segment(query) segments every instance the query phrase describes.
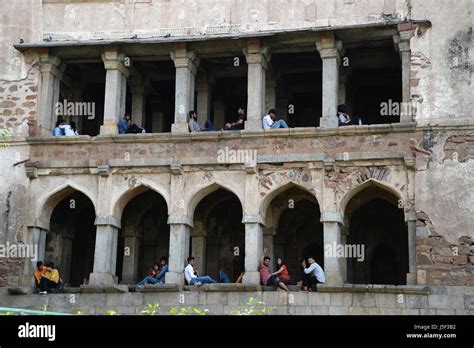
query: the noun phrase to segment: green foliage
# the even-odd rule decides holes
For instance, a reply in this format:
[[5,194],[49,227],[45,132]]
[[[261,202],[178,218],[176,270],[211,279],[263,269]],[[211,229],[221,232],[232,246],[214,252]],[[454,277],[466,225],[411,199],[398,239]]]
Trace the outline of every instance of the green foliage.
[[141,312],[142,314],[149,315],[154,315],[158,314],[159,310],[159,303],[154,303],[156,304],[148,304]]
[[264,315],[268,313],[268,312],[272,310],[272,307],[266,306],[265,302],[259,301],[255,301],[253,297],[250,297],[248,302],[247,305],[249,307],[240,308],[231,312],[232,315],[246,316],[255,315]]
[[109,315],[114,316],[112,315],[117,315],[117,313],[113,310],[108,310],[106,313]]
[[172,315],[195,315],[202,316],[207,314],[209,310],[207,309],[202,310],[198,308],[192,307],[184,307],[179,309],[179,310],[175,307],[174,307],[170,309],[169,313]]
[[2,128],[4,129],[0,129],[0,147],[7,147],[9,146],[8,141],[12,136],[12,135],[9,129],[7,128]]

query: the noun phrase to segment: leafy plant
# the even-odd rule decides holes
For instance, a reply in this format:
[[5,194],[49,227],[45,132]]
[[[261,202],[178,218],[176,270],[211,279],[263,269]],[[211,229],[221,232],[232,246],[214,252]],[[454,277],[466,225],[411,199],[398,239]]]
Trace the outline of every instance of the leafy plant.
[[142,314],[149,315],[154,315],[158,314],[159,310],[159,303],[154,303],[156,304],[148,304],[141,312]]
[[172,315],[197,315],[201,316],[206,315],[210,311],[207,309],[201,310],[201,309],[193,307],[183,307],[178,310],[176,307],[174,307],[170,309],[169,313]]
[[247,305],[249,307],[240,308],[231,312],[232,315],[246,316],[255,315],[264,315],[268,313],[268,312],[272,310],[272,307],[266,306],[265,302],[259,301],[255,301],[253,297],[250,297],[248,302]]

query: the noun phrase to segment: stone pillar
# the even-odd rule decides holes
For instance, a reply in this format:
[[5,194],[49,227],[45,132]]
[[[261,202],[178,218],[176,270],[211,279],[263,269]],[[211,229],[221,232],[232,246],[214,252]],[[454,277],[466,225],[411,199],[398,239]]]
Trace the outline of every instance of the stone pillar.
[[393,38],[398,45],[402,66],[402,100],[404,107],[401,108],[400,123],[406,123],[413,122],[413,116],[411,110],[411,91],[410,93],[411,85],[411,57],[410,40],[413,35],[413,30],[411,30],[411,23],[403,23],[398,26],[399,32],[399,35]]
[[203,126],[206,120],[210,119],[211,113],[211,82],[208,76],[203,74],[198,76],[198,79],[196,84],[197,98],[197,110],[199,123]]
[[[276,97],[276,88],[277,82],[276,78],[273,74],[267,73],[266,75],[265,90],[265,105],[264,114],[266,114],[269,110],[273,108],[277,108]],[[277,110],[278,114],[278,116],[282,115],[283,110]]]
[[274,239],[275,231],[274,227],[264,227],[263,230],[263,247],[261,248],[267,248],[268,250],[267,254],[271,259],[272,264],[276,264],[275,256]]
[[27,241],[28,245],[37,246],[37,260],[29,260],[24,264],[23,274],[21,278],[21,284],[27,286],[33,286],[34,284],[33,273],[36,267],[36,262],[41,261],[45,262],[46,235],[48,231],[49,224],[39,224],[42,226],[28,226],[27,237]]
[[192,244],[191,251],[192,249],[192,254],[195,258],[196,266],[200,273],[203,274],[207,272],[206,267],[206,251],[207,237],[203,235],[199,235],[201,236],[193,236],[192,239]]
[[263,251],[263,221],[261,217],[257,215],[251,216],[243,216],[243,222],[245,225],[245,273],[243,279],[243,284],[260,284],[260,275],[258,271],[259,262]]
[[123,228],[124,244],[124,252],[122,272],[122,283],[127,284],[134,284],[138,281],[137,276],[138,271],[139,253],[141,241],[134,226],[128,225]]
[[417,276],[416,253],[416,223],[417,219],[416,215],[416,211],[409,211],[405,213],[405,222],[407,223],[408,231],[408,250],[409,268],[409,272],[407,275],[407,285],[417,285]]
[[131,114],[132,122],[143,128],[144,128],[145,124],[145,107],[146,103],[145,92],[145,87],[142,85],[136,85],[131,87],[132,101],[132,112]]
[[186,43],[179,43],[175,45],[174,50],[170,52],[171,58],[173,59],[176,69],[176,80],[175,103],[175,119],[172,125],[172,133],[185,133],[189,131],[188,126],[188,112],[194,108],[195,78],[198,60],[193,52],[186,50]]
[[190,231],[192,227],[192,220],[187,215],[174,213],[169,215],[168,222],[170,226],[169,264],[169,270],[165,276],[165,283],[170,283],[182,285],[184,284],[184,268],[186,264],[186,260],[189,255]]
[[[326,247],[334,248],[334,245],[342,244],[341,227],[343,221],[340,213],[330,212],[323,212],[321,218],[321,222],[323,222],[324,234],[324,248],[326,251]],[[325,252],[324,259],[324,270],[326,278],[326,284],[337,286],[342,285],[345,275],[343,274],[345,258],[332,256],[334,257],[327,256]]]
[[57,116],[55,104],[59,101],[59,85],[61,76],[61,72],[58,68],[61,62],[59,58],[52,56],[46,51],[40,54],[41,87],[41,92],[39,110],[39,126],[41,130],[41,135],[51,135],[55,125]]
[[93,273],[91,272],[89,284],[98,286],[109,285],[113,285],[117,283],[116,270],[118,231],[121,227],[119,220],[111,216],[106,217],[97,217],[95,221],[96,229],[96,237]]
[[320,127],[325,128],[329,128],[338,127],[337,107],[338,103],[339,75],[340,56],[338,50],[342,48],[340,41],[336,42],[334,33],[330,32],[321,34],[321,41],[316,43],[317,48],[320,54],[322,61],[322,117],[320,123]]
[[248,97],[247,106],[247,120],[245,123],[245,130],[257,130],[262,129],[262,119],[265,113],[265,72],[267,68],[269,57],[267,50],[262,48],[258,38],[253,38],[248,40],[247,47],[244,51],[248,67],[248,80],[247,93]]
[[70,283],[71,269],[72,254],[73,246],[73,242],[75,238],[72,228],[75,226],[69,226],[62,231],[62,239],[61,262],[61,275],[65,283]]
[[129,75],[129,71],[123,64],[124,55],[119,53],[117,46],[108,46],[105,51],[102,57],[106,71],[106,80],[104,106],[104,117],[103,124],[100,129],[100,134],[118,134],[118,123],[123,116],[124,116],[126,99],[126,82]]

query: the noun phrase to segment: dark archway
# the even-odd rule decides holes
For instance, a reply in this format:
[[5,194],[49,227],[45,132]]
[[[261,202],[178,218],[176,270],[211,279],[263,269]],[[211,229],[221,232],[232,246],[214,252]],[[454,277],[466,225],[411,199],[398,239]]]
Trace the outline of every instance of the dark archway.
[[168,258],[170,228],[167,223],[168,213],[166,201],[158,192],[148,190],[135,197],[126,204],[122,216],[120,236],[118,244],[117,263],[117,274],[121,283],[135,283],[144,277],[153,264],[158,261],[163,256]]
[[272,265],[274,270],[276,270],[276,257],[282,257],[287,266],[292,281],[297,283],[301,278],[301,260],[310,257],[314,257],[317,263],[324,268],[323,226],[320,220],[320,211],[319,206],[315,197],[305,190],[292,186],[275,197],[269,205],[275,219],[276,231],[273,240],[273,256]]
[[205,273],[217,280],[219,279],[219,269],[224,263],[224,269],[229,276],[231,281],[235,281],[244,269],[245,245],[245,227],[242,221],[242,207],[240,201],[236,195],[231,192],[224,189],[218,189],[205,197],[200,201],[195,210],[194,219],[194,229],[191,244],[191,254],[196,257],[198,269],[202,275]]
[[83,284],[85,279],[88,279],[93,270],[95,246],[96,234],[95,218],[96,216],[93,204],[87,196],[80,192],[74,192],[62,200],[53,210],[50,221],[50,230],[47,234],[46,243],[45,258],[44,262],[53,261],[58,268],[61,276],[65,285],[76,286]]
[[404,215],[403,210],[397,208],[397,197],[379,188],[369,187],[359,193],[349,201],[346,209],[349,223],[348,229],[347,244],[363,245],[365,249],[365,256],[363,261],[359,261],[355,258],[347,258],[348,281],[357,284],[388,284],[399,285],[406,284],[406,275],[408,271],[408,231],[404,221]]

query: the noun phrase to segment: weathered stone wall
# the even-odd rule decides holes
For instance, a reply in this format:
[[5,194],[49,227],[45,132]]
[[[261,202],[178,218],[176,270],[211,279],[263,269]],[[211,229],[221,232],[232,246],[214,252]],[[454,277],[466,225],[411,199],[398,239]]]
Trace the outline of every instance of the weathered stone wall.
[[[11,296],[4,293],[0,294],[0,303],[6,307],[54,311],[75,314],[79,312],[91,315],[107,315],[108,310],[120,314],[131,315],[140,314],[148,304],[160,304],[158,315],[168,315],[171,308],[195,307],[203,310],[207,309],[209,315],[227,315],[236,310],[249,309],[248,303],[250,298],[254,298],[254,304],[261,300],[268,308],[268,314],[273,315],[474,315],[474,288],[470,287],[427,287],[427,294],[420,294],[403,287],[392,287],[391,292],[373,290],[369,292],[364,291],[318,292],[305,293],[299,292],[262,291],[244,292],[218,292],[192,291],[157,293],[126,293],[120,294],[104,293],[90,294],[78,293],[72,294],[28,295]],[[259,309],[264,307],[256,305],[252,308]]]

